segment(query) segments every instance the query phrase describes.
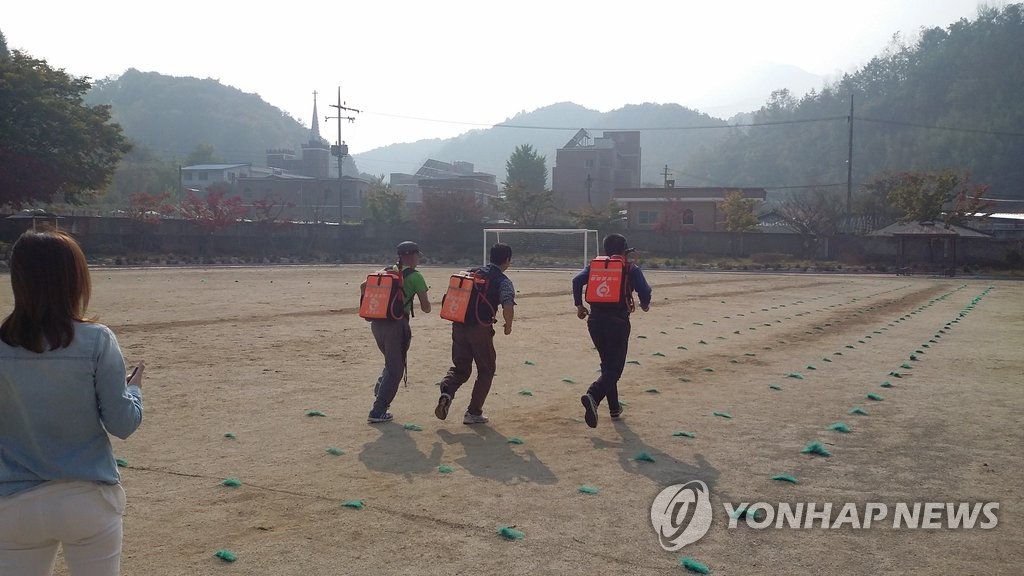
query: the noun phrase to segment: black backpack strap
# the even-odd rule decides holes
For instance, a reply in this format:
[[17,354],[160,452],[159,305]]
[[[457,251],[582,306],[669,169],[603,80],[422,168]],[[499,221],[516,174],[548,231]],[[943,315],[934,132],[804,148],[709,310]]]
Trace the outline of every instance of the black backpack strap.
[[403,282],[403,311],[409,309],[411,317],[415,317],[415,306],[413,305],[413,299],[415,298],[415,294],[410,297],[406,297],[404,291],[404,280],[410,276],[415,270],[414,268],[402,268],[401,271]]
[[[487,283],[485,289],[480,292],[474,313],[481,324],[488,325],[496,321],[496,317],[500,299],[500,281],[504,276],[499,267],[490,264],[485,266],[473,268],[471,271],[483,274],[486,278]],[[487,318],[480,318],[481,314],[481,306],[486,307],[486,314]]]
[[633,290],[631,278],[634,265],[627,261],[623,269],[623,278],[624,302],[626,307],[629,312],[635,311],[635,302],[633,298]]

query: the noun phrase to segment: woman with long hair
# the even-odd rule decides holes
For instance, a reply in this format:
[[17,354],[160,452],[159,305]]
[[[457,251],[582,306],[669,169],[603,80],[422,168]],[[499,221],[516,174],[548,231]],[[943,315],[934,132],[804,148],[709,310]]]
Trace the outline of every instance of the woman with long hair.
[[65,232],[47,228],[23,233],[10,251],[10,274],[15,306],[0,326],[0,573],[31,576],[52,574],[59,545],[72,576],[106,576],[119,574],[125,498],[108,434],[127,439],[141,424],[143,410],[141,392],[144,367],[141,362],[127,377],[123,356],[112,330],[85,315],[92,289],[86,258],[77,242]]

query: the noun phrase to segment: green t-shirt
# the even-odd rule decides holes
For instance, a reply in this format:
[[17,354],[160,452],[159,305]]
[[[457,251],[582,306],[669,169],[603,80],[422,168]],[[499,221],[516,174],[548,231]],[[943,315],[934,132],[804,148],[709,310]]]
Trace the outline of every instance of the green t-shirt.
[[424,276],[416,269],[404,276],[403,284],[405,299],[405,310],[407,314],[411,314],[417,294],[427,292],[428,288]]

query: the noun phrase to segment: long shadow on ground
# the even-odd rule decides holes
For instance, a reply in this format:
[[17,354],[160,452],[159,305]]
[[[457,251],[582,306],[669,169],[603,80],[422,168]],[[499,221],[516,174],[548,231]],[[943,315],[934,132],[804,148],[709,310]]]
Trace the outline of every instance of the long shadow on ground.
[[[694,479],[702,480],[712,491],[720,474],[700,453],[695,455],[696,462],[692,464],[678,460],[670,455],[647,444],[634,432],[624,420],[613,420],[614,426],[622,439],[621,442],[611,442],[596,437],[592,439],[595,449],[615,449],[619,451],[618,459],[622,468],[628,473],[644,475],[662,486],[684,483]],[[638,461],[633,459],[643,451],[653,458],[655,462]]]
[[410,480],[415,475],[436,473],[436,468],[441,462],[443,448],[440,442],[435,442],[429,455],[421,453],[409,431],[398,425],[392,423],[377,427],[381,434],[379,438],[364,445],[358,459],[369,469],[390,474],[399,474]]
[[438,434],[443,442],[447,444],[460,443],[463,447],[466,455],[456,460],[457,464],[475,476],[486,478],[504,483],[527,482],[544,485],[557,483],[557,477],[536,455],[532,450],[517,448],[508,442],[508,438],[487,425],[473,425],[468,432],[454,434],[445,429],[438,430]]

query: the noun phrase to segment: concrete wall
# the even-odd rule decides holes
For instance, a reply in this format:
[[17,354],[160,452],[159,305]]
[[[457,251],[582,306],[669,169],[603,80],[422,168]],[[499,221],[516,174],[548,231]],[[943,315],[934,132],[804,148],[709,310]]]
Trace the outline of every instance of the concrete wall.
[[[383,255],[390,257],[394,246],[404,240],[419,240],[426,257],[435,261],[480,260],[483,226],[461,226],[439,232],[426,239],[413,222],[395,226],[378,226],[371,223],[345,225],[241,222],[213,234],[204,233],[193,221],[165,219],[153,224],[140,223],[128,218],[94,217],[61,217],[59,226],[74,233],[89,255],[173,254],[179,257],[218,256],[237,256],[257,259],[271,257],[314,257],[342,261],[376,261]],[[756,254],[782,254],[793,258],[833,260],[851,264],[875,264],[896,265],[897,243],[895,238],[844,236],[814,239],[794,234],[706,232],[679,233],[635,230],[627,233],[630,244],[649,256],[690,259],[706,256],[746,258]],[[962,238],[957,241],[957,265],[1002,265],[1010,248],[1024,254],[1024,241]],[[905,244],[905,263],[923,267],[946,265],[939,257],[944,252],[926,240],[914,239]],[[24,230],[31,227],[31,221],[0,216],[0,242],[13,243]]]

